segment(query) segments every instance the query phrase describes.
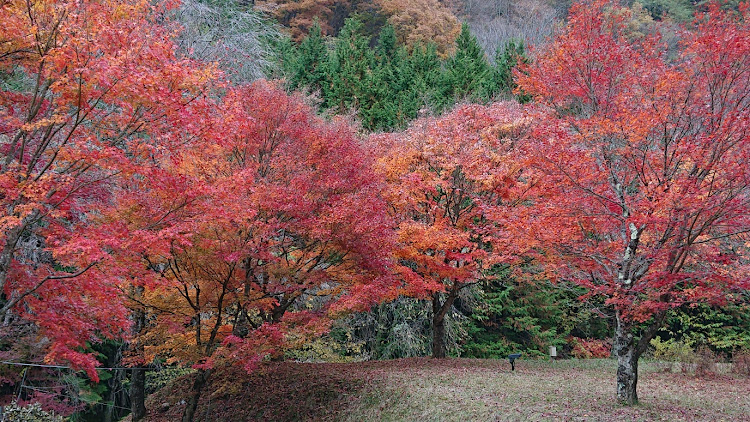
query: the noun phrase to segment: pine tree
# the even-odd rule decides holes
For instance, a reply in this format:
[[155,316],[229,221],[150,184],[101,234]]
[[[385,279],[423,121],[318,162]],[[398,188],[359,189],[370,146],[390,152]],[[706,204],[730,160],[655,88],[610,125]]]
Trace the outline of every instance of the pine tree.
[[392,25],[386,24],[381,30],[378,39],[378,43],[376,49],[376,55],[380,64],[393,61],[395,57],[398,48],[395,30]]
[[398,41],[394,28],[388,24],[383,27],[374,48],[368,35],[363,33],[364,27],[356,18],[347,19],[343,29],[335,41],[333,50],[329,52],[319,25],[314,25],[309,34],[299,46],[289,43],[281,47],[282,66],[289,83],[289,89],[310,89],[321,93],[321,108],[334,110],[339,113],[355,110],[364,128],[370,130],[389,130],[406,127],[409,122],[418,116],[420,110],[433,108],[432,99],[438,96],[438,85],[441,80],[441,64],[434,45],[415,45],[411,52]]
[[335,109],[340,113],[344,113],[350,109],[361,111],[361,106],[368,101],[368,97],[376,87],[372,86],[373,79],[372,73],[375,57],[369,46],[369,39],[361,34],[362,23],[354,18],[348,18],[345,23],[336,41],[335,48],[329,62],[331,82],[329,89],[324,94],[327,106]]
[[316,91],[324,92],[330,83],[330,79],[328,70],[329,60],[328,50],[319,23],[316,21],[313,25],[308,35],[294,51],[290,56],[289,62],[284,64],[289,74],[289,84],[291,89],[299,89],[304,87]]
[[[525,54],[525,47],[522,40],[515,40],[511,39],[501,47],[498,47],[495,58],[495,62],[487,79],[486,78],[482,97],[490,99],[499,95],[507,98],[512,97],[514,90],[517,86],[513,78],[513,71],[519,63],[526,63],[528,60]],[[521,94],[516,97],[522,103],[531,100],[525,95]]]
[[382,88],[380,94],[373,105],[371,112],[372,122],[371,129],[377,129],[388,130],[405,127],[409,121],[415,118],[421,105],[418,93],[419,86],[413,83],[415,76],[411,69],[409,61],[409,54],[405,46],[398,44],[395,31],[391,25],[385,25],[381,31],[376,48],[376,56],[377,62],[373,74],[375,80],[373,85]]
[[[418,44],[414,46],[408,59],[408,63],[404,67],[404,71],[410,76],[408,80],[409,88],[409,99],[414,102],[416,113],[421,110],[427,110],[435,107],[435,98],[439,97],[438,92],[439,84],[441,77],[441,63],[437,53],[437,48],[435,44],[431,43],[426,45]],[[410,118],[416,117],[415,115]]]
[[461,31],[456,41],[456,52],[446,61],[441,83],[441,94],[437,101],[439,108],[443,109],[458,101],[465,99],[476,100],[482,99],[483,88],[490,75],[491,68],[486,59],[482,49],[479,45],[477,39],[471,33],[467,24],[463,24]]

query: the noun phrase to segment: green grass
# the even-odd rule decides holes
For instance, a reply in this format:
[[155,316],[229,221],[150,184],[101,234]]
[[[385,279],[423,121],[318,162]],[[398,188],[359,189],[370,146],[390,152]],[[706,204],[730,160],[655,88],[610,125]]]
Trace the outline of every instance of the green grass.
[[[211,420],[315,420],[351,422],[358,421],[720,421],[750,421],[750,378],[725,375],[698,379],[691,375],[661,372],[662,366],[655,363],[641,363],[638,393],[642,403],[628,408],[614,401],[614,362],[610,360],[517,361],[515,372],[511,372],[509,362],[502,360],[445,359],[417,358],[388,361],[345,364],[315,364],[277,363],[269,364],[256,374],[247,375],[235,370],[219,372],[209,385],[198,412]],[[179,403],[186,391],[184,379],[173,387],[162,391],[150,399],[149,403]],[[177,404],[161,415],[152,411],[150,420],[173,420],[182,408]]]

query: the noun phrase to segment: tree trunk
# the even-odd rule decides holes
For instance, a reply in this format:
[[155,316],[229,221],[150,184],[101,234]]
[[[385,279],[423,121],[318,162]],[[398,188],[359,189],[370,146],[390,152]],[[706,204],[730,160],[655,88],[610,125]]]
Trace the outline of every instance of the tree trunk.
[[237,313],[234,324],[232,330],[232,335],[241,338],[245,338],[249,333],[249,323],[248,319],[247,314],[243,309],[239,309]]
[[202,391],[202,390],[206,383],[210,374],[210,370],[199,370],[194,381],[192,389],[192,395],[188,401],[182,417],[182,422],[193,422]]
[[133,421],[138,421],[142,419],[146,416],[145,397],[145,369],[141,368],[133,368],[132,373],[130,389],[131,409]]
[[454,287],[448,294],[444,302],[441,305],[439,292],[434,294],[432,300],[433,315],[432,320],[433,335],[432,340],[432,358],[446,358],[446,351],[445,338],[446,334],[445,317],[448,311],[457,297],[458,287]]
[[[142,419],[146,416],[145,397],[146,399],[145,386],[145,368],[132,368],[130,392],[130,399],[132,419],[134,422]],[[146,314],[144,308],[136,307],[133,312],[133,335],[138,336],[145,327],[146,323]],[[145,289],[141,286],[133,288],[131,294],[139,301]],[[141,343],[136,341],[136,351],[139,355],[143,352]]]
[[631,405],[638,403],[637,390],[638,368],[638,361],[640,354],[636,344],[634,340],[630,324],[624,322],[619,312],[616,312],[616,324],[614,340],[614,353],[617,359],[617,398],[622,404]]
[[444,316],[434,314],[432,323],[433,327],[432,350],[432,358],[446,358],[445,335],[445,320]]
[[[103,422],[113,422],[120,419],[120,410],[119,408],[125,405],[120,399],[122,396],[122,379],[126,376],[126,372],[122,369],[117,369],[113,371],[113,375],[107,382],[107,386],[109,391],[107,399],[108,404],[104,406]],[[118,365],[122,358],[122,348],[118,347],[112,354],[108,354],[107,366],[113,367]]]
[[123,407],[128,405],[128,394],[122,387],[122,381],[127,376],[126,371],[122,369],[114,370],[114,376],[109,380],[108,384],[110,389],[110,393],[108,399],[109,405],[105,408],[104,422],[113,422],[119,420],[124,416],[123,411],[127,410]]

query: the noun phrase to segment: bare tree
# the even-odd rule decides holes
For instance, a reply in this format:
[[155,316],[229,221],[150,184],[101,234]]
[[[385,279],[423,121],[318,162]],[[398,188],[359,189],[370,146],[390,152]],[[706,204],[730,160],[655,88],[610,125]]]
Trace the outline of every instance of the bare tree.
[[272,72],[274,64],[271,44],[282,36],[278,28],[258,12],[243,6],[232,0],[211,3],[198,0],[183,0],[174,17],[184,28],[177,39],[181,54],[201,60],[216,62],[234,83],[245,82],[263,78]]
[[557,25],[564,17],[559,2],[540,0],[523,0],[519,1],[501,0],[482,1],[476,0],[464,0],[462,9],[472,31],[488,56],[493,57],[498,47],[504,45],[511,40],[523,40],[526,45],[538,45],[544,42],[550,36]]

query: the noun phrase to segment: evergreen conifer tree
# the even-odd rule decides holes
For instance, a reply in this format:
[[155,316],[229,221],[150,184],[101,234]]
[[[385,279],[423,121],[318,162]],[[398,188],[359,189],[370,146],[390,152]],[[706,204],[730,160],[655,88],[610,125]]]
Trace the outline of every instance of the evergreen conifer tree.
[[[370,95],[380,87],[373,87],[374,79],[372,75],[372,69],[374,65],[375,57],[369,46],[369,39],[361,34],[362,23],[354,18],[348,18],[345,23],[336,41],[334,50],[329,61],[329,66],[331,81],[330,87],[324,94],[327,106],[335,109],[342,114],[351,109],[357,110],[362,117],[362,106],[371,101]],[[363,124],[368,128],[369,122],[363,116]]]
[[[513,78],[513,70],[518,64],[527,62],[528,60],[525,54],[525,47],[523,41],[511,39],[502,46],[497,49],[494,65],[489,76],[485,81],[483,96],[485,98],[492,98],[498,95],[508,98],[512,96],[514,90],[517,86]],[[522,103],[531,100],[528,96],[521,94],[516,97]]]
[[385,25],[381,31],[376,48],[377,65],[373,74],[376,79],[376,85],[383,89],[372,111],[373,115],[372,128],[387,130],[406,127],[409,121],[415,118],[421,105],[418,93],[419,86],[414,84],[415,75],[411,68],[409,60],[409,54],[405,46],[398,44],[395,31],[391,25]]
[[395,30],[392,25],[386,24],[381,30],[378,39],[378,43],[376,49],[376,53],[379,63],[382,63],[391,61],[395,58],[397,49],[397,40]]
[[437,53],[437,46],[431,43],[426,45],[418,44],[414,46],[408,59],[408,63],[404,68],[408,75],[411,75],[408,82],[409,88],[409,98],[414,104],[415,114],[409,118],[417,117],[420,110],[427,110],[435,108],[435,98],[439,97],[439,83],[441,79],[441,62]]
[[436,99],[440,110],[444,109],[456,102],[464,99],[477,100],[481,99],[486,81],[490,76],[491,68],[476,38],[471,33],[467,24],[463,24],[461,31],[456,41],[456,52],[446,61],[441,80],[441,96]]
[[370,47],[370,37],[364,34],[362,23],[355,18],[349,18],[335,41],[333,51],[328,48],[319,25],[315,24],[306,38],[298,46],[291,43],[282,46],[281,53],[283,68],[291,89],[307,88],[321,92],[321,109],[334,109],[338,113],[354,110],[367,130],[390,130],[406,127],[410,121],[418,117],[420,110],[434,108],[433,99],[438,96],[441,79],[441,62],[438,57],[435,45],[415,45],[411,51],[399,43],[393,27],[387,24],[383,27],[374,48]]
[[298,89],[306,87],[312,90],[320,91],[322,95],[330,83],[328,68],[329,62],[329,56],[319,23],[316,21],[313,25],[308,35],[300,44],[286,66],[289,74],[289,83],[291,89]]

